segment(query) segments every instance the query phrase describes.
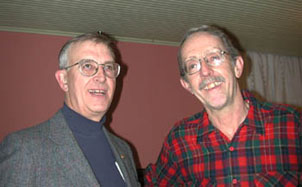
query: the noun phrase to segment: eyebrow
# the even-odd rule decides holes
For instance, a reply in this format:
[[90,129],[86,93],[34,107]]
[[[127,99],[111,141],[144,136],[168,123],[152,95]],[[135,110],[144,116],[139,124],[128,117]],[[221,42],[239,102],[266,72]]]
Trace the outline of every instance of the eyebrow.
[[184,62],[186,62],[190,60],[198,60],[199,58],[195,56],[191,56],[193,57],[190,57],[184,60]]
[[[99,63],[100,62],[93,60],[95,59],[82,59],[76,63],[82,63],[92,61],[97,63],[97,64],[101,64],[102,63]],[[103,63],[102,64],[106,64],[115,63],[115,61],[113,60],[111,61],[106,61]]]
[[[226,50],[219,48],[213,47],[215,48],[208,49],[206,50],[202,53],[197,53],[202,55],[201,56],[203,59],[207,54],[218,51],[226,51]],[[185,62],[192,59],[200,59],[200,57],[195,56],[191,56],[184,60],[184,62]]]

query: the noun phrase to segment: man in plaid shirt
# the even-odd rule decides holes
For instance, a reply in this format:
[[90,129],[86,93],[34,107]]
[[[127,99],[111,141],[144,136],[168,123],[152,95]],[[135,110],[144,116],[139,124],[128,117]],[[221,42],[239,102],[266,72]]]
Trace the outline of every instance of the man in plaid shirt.
[[241,91],[237,80],[243,72],[244,60],[224,30],[217,27],[204,25],[200,27],[189,30],[184,37],[179,50],[178,59],[181,77],[180,81],[183,87],[198,98],[204,107],[202,111],[190,117],[179,121],[172,129],[166,138],[156,164],[148,166],[145,172],[145,186],[298,186],[302,184],[302,145],[301,114],[287,106],[259,102],[247,91]]

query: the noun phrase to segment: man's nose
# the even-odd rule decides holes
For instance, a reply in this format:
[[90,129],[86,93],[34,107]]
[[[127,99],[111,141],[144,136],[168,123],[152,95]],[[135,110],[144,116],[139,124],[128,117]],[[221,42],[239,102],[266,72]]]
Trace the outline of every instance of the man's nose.
[[96,75],[94,75],[93,79],[98,82],[105,82],[106,80],[106,75],[104,69],[102,65],[99,65],[98,72],[97,71]]
[[206,76],[211,75],[213,70],[212,69],[210,65],[209,66],[205,60],[200,60],[200,66],[201,70],[200,68],[200,73],[202,76]]

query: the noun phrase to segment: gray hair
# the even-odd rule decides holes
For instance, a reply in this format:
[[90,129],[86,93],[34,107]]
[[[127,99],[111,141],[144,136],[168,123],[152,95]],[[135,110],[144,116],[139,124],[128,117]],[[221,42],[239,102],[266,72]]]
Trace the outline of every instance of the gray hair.
[[116,60],[116,56],[118,53],[115,40],[110,36],[107,34],[100,31],[96,32],[86,33],[75,37],[65,43],[61,49],[58,57],[59,59],[59,68],[62,69],[63,69],[68,66],[68,54],[69,50],[73,44],[81,42],[90,41],[94,42],[97,44],[102,44],[106,45],[109,49],[114,59],[115,60]]
[[185,80],[187,80],[182,59],[182,49],[184,44],[186,40],[196,33],[201,33],[203,32],[217,37],[221,40],[223,45],[232,59],[232,63],[234,63],[236,58],[236,57],[240,55],[239,48],[239,43],[236,43],[238,46],[235,47],[235,43],[236,38],[235,38],[229,33],[223,29],[217,26],[209,25],[202,25],[201,27],[189,29],[185,34],[180,44],[180,45],[177,58],[180,72],[180,76]]

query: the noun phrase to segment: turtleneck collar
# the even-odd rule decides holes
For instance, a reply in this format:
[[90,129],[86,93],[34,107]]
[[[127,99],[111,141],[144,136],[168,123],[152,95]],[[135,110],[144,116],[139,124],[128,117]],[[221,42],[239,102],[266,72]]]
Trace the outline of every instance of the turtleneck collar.
[[99,135],[100,131],[106,120],[106,116],[102,116],[104,117],[98,122],[93,121],[87,118],[76,112],[66,105],[66,103],[64,103],[63,110],[63,114],[66,120],[68,125],[73,132],[83,136],[95,136]]

